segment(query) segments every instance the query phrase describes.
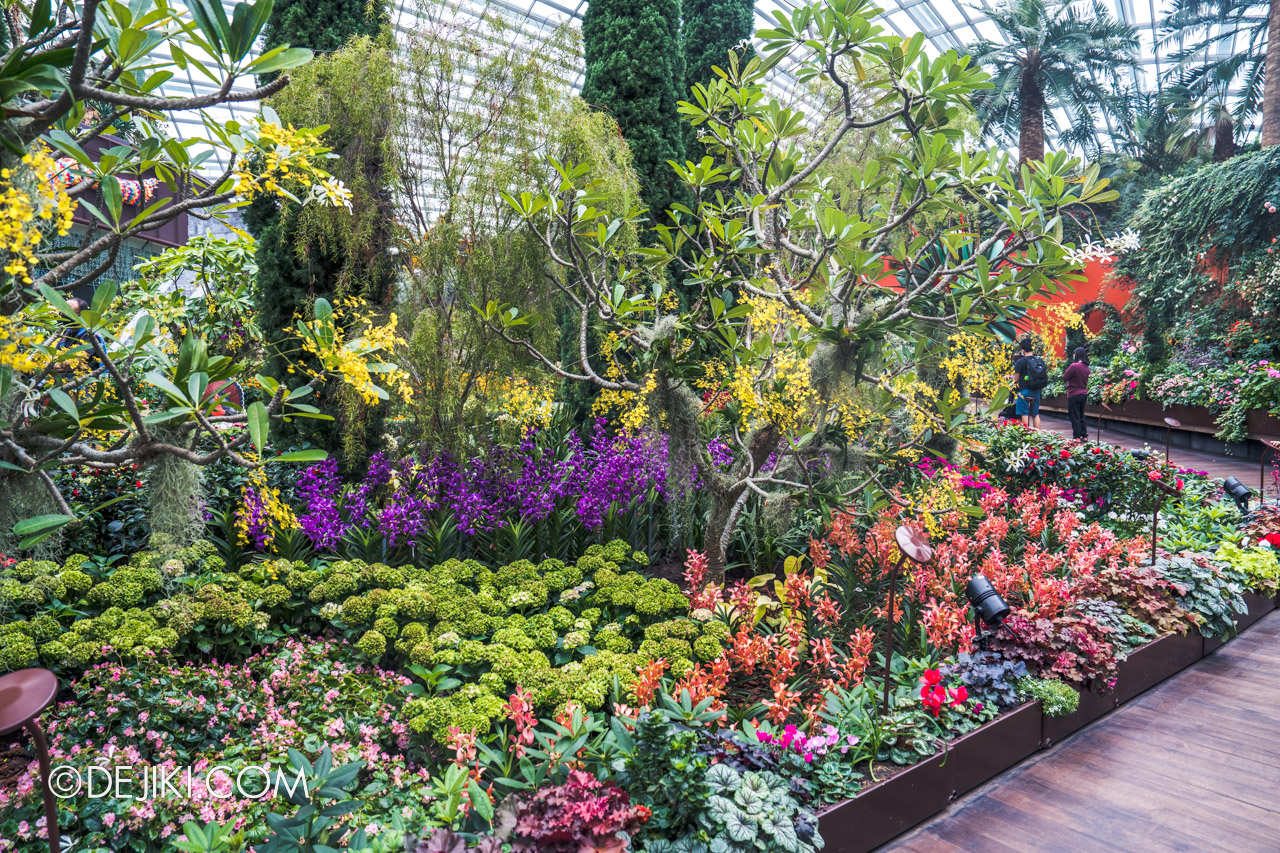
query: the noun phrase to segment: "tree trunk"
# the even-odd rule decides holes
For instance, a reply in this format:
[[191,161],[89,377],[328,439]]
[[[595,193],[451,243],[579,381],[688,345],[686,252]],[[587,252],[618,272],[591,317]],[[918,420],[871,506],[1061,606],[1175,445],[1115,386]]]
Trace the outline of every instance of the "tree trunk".
[[[1025,68],[1021,77],[1020,94],[1021,116],[1019,142],[1019,166],[1029,161],[1043,159],[1045,146],[1044,115],[1045,102],[1043,93],[1033,68]],[[1279,4],[1280,0],[1273,0]]]
[[1229,117],[1223,117],[1217,123],[1214,129],[1214,141],[1213,162],[1222,162],[1234,156],[1235,150],[1233,120]]
[[711,498],[712,505],[708,517],[703,546],[707,561],[707,584],[724,585],[727,560],[727,546],[747,492],[745,485],[729,491],[712,491]]
[[712,504],[704,537],[704,549],[707,559],[707,584],[724,585],[728,545],[738,518],[750,493],[745,481],[747,472],[759,472],[767,461],[778,449],[782,443],[781,436],[775,426],[769,425],[751,434],[746,441],[748,458],[737,461],[728,474],[708,469],[699,472],[711,493]]
[[1265,148],[1280,143],[1280,0],[1271,0],[1269,13],[1268,36],[1264,69],[1272,72],[1269,79],[1264,83],[1261,134],[1261,146]]

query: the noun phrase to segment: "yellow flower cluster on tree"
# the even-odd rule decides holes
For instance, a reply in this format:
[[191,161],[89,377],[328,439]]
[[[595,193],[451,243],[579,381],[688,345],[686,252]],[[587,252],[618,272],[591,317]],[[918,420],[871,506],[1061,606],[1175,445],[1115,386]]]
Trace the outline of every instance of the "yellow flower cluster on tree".
[[905,497],[911,506],[910,514],[921,521],[930,537],[934,539],[944,538],[953,532],[964,506],[961,471],[950,469],[937,474],[924,482],[919,489]]
[[759,364],[740,363],[733,366],[727,378],[726,389],[731,399],[738,407],[746,424],[755,421],[772,423],[785,433],[795,433],[810,425],[814,409],[821,402],[819,393],[814,387],[809,365],[809,353],[786,339],[787,329],[808,329],[807,320],[778,300],[752,296],[745,301],[752,307],[748,336],[767,336],[774,342],[772,353]]
[[35,350],[35,346],[40,343],[43,337],[39,328],[29,325],[26,320],[22,311],[10,316],[0,315],[0,367],[8,367],[17,372],[34,372],[44,368],[48,362],[48,355]]
[[489,374],[483,374],[476,377],[475,384],[478,394],[499,417],[516,423],[522,431],[537,427],[546,427],[555,411],[555,386],[550,384],[537,385],[520,376],[496,376]]
[[[628,434],[633,434],[643,428],[649,418],[647,399],[656,386],[656,378],[650,375],[646,378],[642,391],[636,392],[623,390],[601,389],[592,406],[593,416],[609,418],[615,422]],[[623,377],[623,370],[616,357],[621,345],[622,339],[618,332],[611,331],[605,335],[602,351],[609,355],[603,374],[606,379],[617,381]]]
[[[261,157],[240,157],[235,172],[235,191],[247,202],[263,194],[274,195],[305,203],[312,201],[331,206],[351,208],[352,193],[339,181],[318,165],[331,150],[321,142],[321,135],[326,128],[296,128],[254,117],[253,135]],[[301,191],[305,198],[298,199],[293,191]]]
[[280,489],[269,487],[264,469],[257,468],[252,470],[241,492],[241,503],[237,510],[235,523],[239,544],[246,545],[253,541],[256,529],[271,527],[282,530],[297,529],[297,519],[288,505],[280,498]]
[[0,170],[0,252],[4,253],[4,272],[28,285],[32,282],[30,271],[37,263],[35,252],[37,246],[52,232],[65,236],[71,224],[74,204],[61,185],[53,179],[57,163],[43,150],[36,150],[24,155],[18,168]]
[[[298,323],[303,350],[316,358],[325,370],[334,372],[359,393],[366,403],[372,405],[388,396],[386,391],[372,379],[375,374],[380,375],[385,383],[407,401],[412,396],[408,374],[395,364],[374,360],[380,354],[388,354],[403,343],[397,333],[398,317],[392,312],[384,324],[379,325],[366,304],[357,299],[345,299],[333,310],[325,300],[317,300],[315,323]],[[355,329],[361,330],[359,334],[348,338],[348,332]],[[291,365],[290,372],[303,369]]]
[[941,366],[947,373],[951,384],[988,399],[992,398],[999,389],[1009,385],[1008,375],[1012,372],[1012,362],[1007,347],[994,338],[969,332],[960,332],[950,338],[948,355],[941,361]]
[[1046,353],[1056,358],[1061,358],[1066,355],[1065,350],[1066,333],[1068,329],[1085,329],[1084,317],[1080,314],[1075,305],[1063,302],[1050,304],[1046,309],[1044,318],[1039,325],[1039,334],[1046,345]]

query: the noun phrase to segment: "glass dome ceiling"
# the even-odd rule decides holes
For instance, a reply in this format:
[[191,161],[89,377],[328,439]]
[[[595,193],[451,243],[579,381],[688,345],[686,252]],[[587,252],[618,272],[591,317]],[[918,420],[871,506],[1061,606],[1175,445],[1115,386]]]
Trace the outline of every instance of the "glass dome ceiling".
[[[882,24],[892,33],[905,37],[922,32],[935,52],[962,48],[980,38],[1001,41],[1001,31],[983,14],[991,0],[970,3],[959,0],[880,0]],[[1102,0],[1120,19],[1136,28],[1140,42],[1138,60],[1125,76],[1141,92],[1154,88],[1157,80],[1167,78],[1174,68],[1169,49],[1159,50],[1158,24],[1166,12],[1164,0]],[[586,0],[489,0],[488,6],[509,16],[522,30],[532,36],[548,32],[567,23],[578,26],[587,6]],[[209,92],[213,84],[188,70],[177,74],[164,87],[166,93],[177,98]],[[399,35],[414,29],[418,19],[414,13],[418,0],[398,0],[391,22]],[[797,5],[791,0],[757,0],[755,9],[759,25],[771,24],[775,10],[789,13]],[[203,138],[203,128],[195,115],[175,115],[169,129],[182,138]],[[221,122],[234,117],[243,121],[258,112],[255,103],[236,103],[210,111],[211,117]],[[479,14],[485,7],[483,0],[459,0],[459,14]],[[784,91],[794,92],[794,80],[783,69],[775,75],[774,84]],[[575,92],[582,86],[582,69],[564,82]],[[225,163],[216,156],[209,163],[210,170],[225,168]],[[252,79],[240,79],[237,88],[244,91],[252,86]],[[1069,119],[1065,114],[1058,114],[1058,125],[1065,127]],[[229,10],[235,3],[224,0]]]

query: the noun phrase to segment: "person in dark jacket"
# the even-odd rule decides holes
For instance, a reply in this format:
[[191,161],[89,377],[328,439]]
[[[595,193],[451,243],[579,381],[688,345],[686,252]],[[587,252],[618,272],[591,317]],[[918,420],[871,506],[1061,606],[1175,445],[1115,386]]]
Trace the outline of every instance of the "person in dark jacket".
[[1039,430],[1041,426],[1040,413],[1041,390],[1046,383],[1047,372],[1044,360],[1035,354],[1034,343],[1030,337],[1025,337],[1020,344],[1021,356],[1014,361],[1013,367],[1017,383],[1015,402],[1017,416],[1021,417],[1025,426]]
[[1073,438],[1079,440],[1087,440],[1088,432],[1085,417],[1085,409],[1087,398],[1087,384],[1090,371],[1085,347],[1077,347],[1073,353],[1072,359],[1065,372],[1065,379],[1068,413],[1072,427]]

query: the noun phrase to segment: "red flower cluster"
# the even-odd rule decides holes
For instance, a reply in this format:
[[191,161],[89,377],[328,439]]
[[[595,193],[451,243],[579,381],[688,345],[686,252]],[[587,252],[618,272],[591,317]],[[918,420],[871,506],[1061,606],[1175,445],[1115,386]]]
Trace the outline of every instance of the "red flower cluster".
[[925,670],[924,676],[920,680],[922,686],[920,694],[923,706],[936,717],[940,717],[944,704],[954,707],[963,705],[968,699],[967,688],[962,685],[958,688],[948,689],[941,683],[942,677],[939,670]]

